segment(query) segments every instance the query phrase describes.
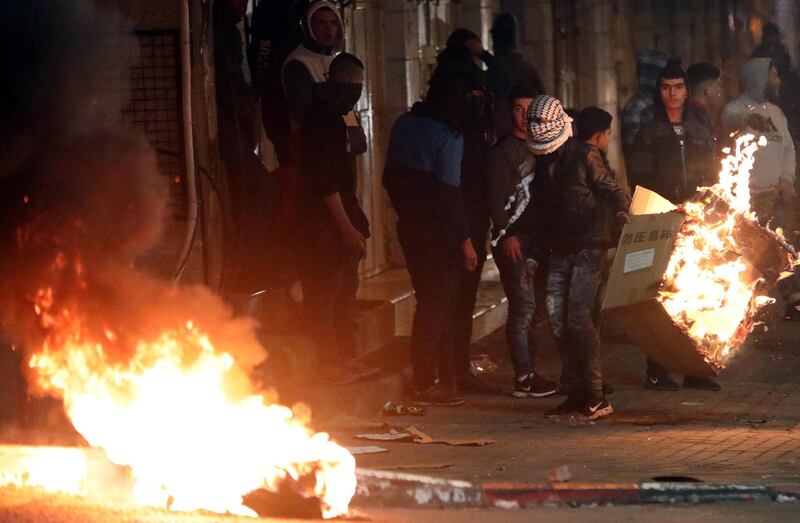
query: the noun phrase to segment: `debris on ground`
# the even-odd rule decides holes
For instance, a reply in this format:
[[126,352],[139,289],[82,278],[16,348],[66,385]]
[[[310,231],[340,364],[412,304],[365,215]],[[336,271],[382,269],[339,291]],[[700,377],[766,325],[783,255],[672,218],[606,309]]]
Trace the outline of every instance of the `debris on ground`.
[[419,407],[406,405],[392,402],[393,401],[388,401],[382,408],[382,414],[385,416],[425,416],[425,409]]
[[414,435],[407,432],[403,432],[393,429],[389,429],[389,431],[384,433],[367,433],[354,436],[356,439],[360,439],[374,441],[411,441],[415,439]]
[[754,425],[762,424],[766,424],[768,421],[767,419],[762,417],[763,418],[737,418],[737,419],[740,423]]
[[566,482],[572,480],[572,475],[568,465],[563,465],[558,467],[554,468],[548,470],[548,480],[551,482]]
[[491,360],[488,354],[482,353],[477,354],[472,354],[470,357],[470,368],[473,375],[477,375],[494,372],[498,369],[498,365]]
[[454,465],[451,463],[421,463],[417,464],[388,465],[380,466],[371,466],[370,469],[381,470],[437,470],[449,468]]
[[487,439],[459,439],[441,438],[435,439],[414,426],[408,426],[401,431],[387,427],[388,432],[378,433],[367,433],[355,435],[353,438],[373,441],[396,442],[405,442],[412,441],[419,444],[442,444],[454,446],[482,446],[495,443],[495,440]]
[[495,443],[495,440],[487,439],[435,439],[413,426],[409,426],[404,429],[415,437],[414,442],[421,444],[442,444],[454,446],[483,446]]
[[383,453],[388,452],[388,449],[382,447],[374,446],[356,446],[354,447],[345,447],[348,452],[352,455],[357,455],[372,454]]

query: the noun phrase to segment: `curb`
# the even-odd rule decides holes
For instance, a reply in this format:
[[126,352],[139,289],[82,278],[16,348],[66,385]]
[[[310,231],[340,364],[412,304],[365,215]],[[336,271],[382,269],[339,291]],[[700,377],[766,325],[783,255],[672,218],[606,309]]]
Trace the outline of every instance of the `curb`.
[[691,482],[592,483],[561,482],[528,484],[502,483],[475,484],[465,481],[443,479],[419,475],[359,469],[357,473],[358,483],[353,505],[358,507],[405,508],[425,507],[430,508],[521,508],[537,506],[572,507],[603,505],[619,505],[691,503],[705,503],[735,501],[771,502],[796,502],[799,498],[795,494],[782,493],[761,484],[710,484]]

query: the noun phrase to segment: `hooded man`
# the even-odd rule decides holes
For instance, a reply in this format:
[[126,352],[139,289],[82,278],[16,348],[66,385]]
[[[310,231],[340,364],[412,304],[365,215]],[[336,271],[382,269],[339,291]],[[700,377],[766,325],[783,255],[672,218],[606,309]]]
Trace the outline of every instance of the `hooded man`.
[[[452,32],[447,41],[447,46],[439,55],[435,75],[440,81],[466,74],[478,81],[473,88],[461,130],[464,144],[464,150],[461,162],[460,185],[461,196],[469,226],[473,245],[478,256],[478,263],[475,270],[462,270],[460,276],[451,315],[448,321],[444,343],[451,344],[455,360],[455,380],[459,389],[466,392],[491,393],[496,392],[496,388],[471,374],[469,352],[472,336],[473,315],[483,266],[487,255],[486,246],[489,228],[489,214],[486,197],[487,185],[486,154],[489,145],[493,144],[495,135],[490,93],[486,89],[487,73],[503,78],[505,73],[496,58],[484,49],[479,37],[471,31],[461,28]],[[479,66],[480,61],[487,65],[488,70],[485,74]]]
[[628,150],[633,143],[635,137],[640,127],[651,119],[651,115],[647,110],[656,100],[656,87],[659,73],[667,64],[669,57],[666,53],[655,49],[644,49],[637,52],[637,68],[638,86],[636,92],[626,103],[621,113],[622,137],[626,163],[628,162]]
[[726,133],[737,131],[765,137],[768,145],[759,148],[755,154],[755,160],[750,178],[751,206],[761,220],[767,220],[773,216],[773,208],[778,201],[790,205],[796,197],[793,186],[795,178],[795,149],[788,127],[786,118],[780,108],[771,101],[777,98],[781,82],[776,68],[770,58],[752,58],[743,66],[741,79],[744,91],[739,98],[725,106],[722,117],[722,123]]
[[471,228],[465,210],[461,185],[464,144],[464,130],[469,123],[471,110],[481,93],[483,81],[480,69],[463,63],[445,69],[440,67],[434,72],[425,100],[417,103],[395,121],[390,134],[383,181],[398,217],[397,233],[417,299],[411,335],[411,361],[413,374],[409,397],[417,404],[458,405],[465,401],[453,390],[454,370],[453,344],[446,337],[447,327],[460,286],[463,270],[475,271],[478,264],[478,255],[471,239]]
[[316,93],[327,78],[330,65],[342,44],[344,24],[338,11],[334,4],[325,0],[318,0],[310,4],[303,20],[304,26],[304,40],[287,57],[282,69],[282,82],[291,119],[294,129],[301,122]]
[[[743,66],[742,75],[743,94],[739,98],[725,106],[722,116],[722,125],[727,135],[732,132],[749,133],[766,138],[767,144],[756,151],[750,177],[751,207],[762,224],[773,221],[773,225],[783,227],[790,231],[795,228],[796,196],[794,187],[796,158],[794,144],[788,127],[787,120],[780,108],[772,100],[777,100],[781,83],[777,69],[770,58],[752,58]],[[800,311],[796,308],[800,301],[800,283],[796,276],[783,280],[780,290],[787,304],[785,318],[791,320],[800,320]]]
[[304,307],[310,332],[317,347],[320,379],[332,384],[343,384],[378,373],[376,369],[370,368],[355,359],[355,318],[356,294],[359,282],[358,265],[366,250],[366,240],[369,236],[369,225],[357,199],[356,157],[349,149],[347,126],[343,116],[351,112],[362,94],[365,68],[359,59],[348,53],[340,53],[331,63],[329,80],[322,85],[308,110],[300,128],[301,146],[305,152],[300,159],[300,169],[304,182],[304,211],[300,218],[300,229],[304,244],[303,255],[298,264],[303,289]]

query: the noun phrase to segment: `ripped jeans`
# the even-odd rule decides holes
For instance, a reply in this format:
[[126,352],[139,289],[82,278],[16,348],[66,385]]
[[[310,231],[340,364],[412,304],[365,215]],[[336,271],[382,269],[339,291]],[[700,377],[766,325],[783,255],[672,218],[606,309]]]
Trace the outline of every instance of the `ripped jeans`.
[[602,387],[602,365],[599,350],[599,336],[593,317],[596,294],[600,283],[606,250],[597,248],[591,248],[567,253],[553,252],[550,256],[546,288],[547,292],[546,301],[550,325],[562,357],[564,386],[569,396],[591,401],[598,401],[603,398]]

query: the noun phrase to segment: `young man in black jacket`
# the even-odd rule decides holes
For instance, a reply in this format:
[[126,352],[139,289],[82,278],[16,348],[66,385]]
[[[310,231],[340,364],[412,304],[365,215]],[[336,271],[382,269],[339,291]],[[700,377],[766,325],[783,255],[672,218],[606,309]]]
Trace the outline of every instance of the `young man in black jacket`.
[[[658,92],[653,109],[654,119],[640,128],[626,162],[629,168],[631,187],[639,185],[656,192],[676,204],[681,204],[694,196],[698,187],[712,185],[715,181],[715,143],[712,131],[697,118],[689,100],[689,84],[687,74],[678,66],[667,66],[660,72],[657,85]],[[654,390],[676,390],[680,387],[669,375],[668,371],[656,362],[648,359],[645,387]],[[720,390],[719,384],[709,378],[686,376],[684,380],[683,387],[714,391]]]
[[564,369],[564,384],[568,397],[562,404],[545,414],[550,415],[578,413],[590,420],[610,415],[614,410],[603,394],[598,332],[593,320],[593,308],[607,249],[613,245],[607,210],[610,206],[620,226],[627,222],[630,200],[627,194],[616,182],[616,178],[604,155],[610,141],[612,116],[598,107],[588,107],[579,114],[577,121],[578,137],[567,141],[559,158],[553,183],[549,216],[552,221],[552,230],[559,231],[550,238],[551,250],[547,283],[547,306],[551,329],[562,354]]
[[[515,374],[513,396],[520,398],[535,398],[549,396],[556,393],[557,387],[555,383],[535,373],[529,333],[536,308],[536,296],[533,282],[538,266],[544,265],[546,254],[542,231],[537,229],[535,219],[527,219],[534,216],[535,208],[531,206],[525,211],[530,215],[515,222],[498,241],[494,242],[493,255],[500,273],[501,282],[508,300],[508,316],[506,324],[506,337]],[[526,142],[528,125],[527,112],[533,100],[538,94],[533,87],[517,86],[511,92],[511,116],[513,127],[510,132],[488,151],[487,166],[489,177],[488,203],[492,221],[492,238],[498,238],[509,220],[510,214],[507,202],[516,192],[523,179],[534,171],[537,157],[532,154]],[[540,193],[535,183],[533,191]]]
[[369,223],[357,200],[356,160],[351,144],[347,119],[361,95],[364,78],[364,67],[359,59],[349,53],[341,53],[331,63],[329,80],[320,87],[301,124],[301,148],[304,152],[300,164],[303,182],[303,209],[298,233],[307,246],[299,262],[300,277],[303,290],[304,308],[309,330],[317,347],[320,379],[333,384],[343,384],[377,373],[377,369],[367,367],[355,359],[355,313],[356,293],[359,285],[358,266],[366,250],[366,240],[369,236]]

